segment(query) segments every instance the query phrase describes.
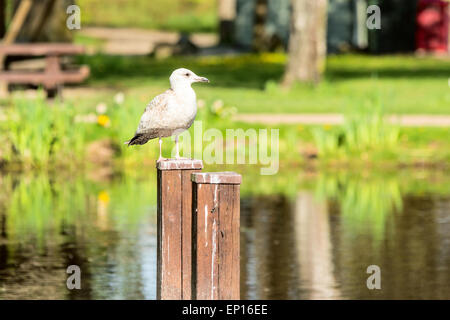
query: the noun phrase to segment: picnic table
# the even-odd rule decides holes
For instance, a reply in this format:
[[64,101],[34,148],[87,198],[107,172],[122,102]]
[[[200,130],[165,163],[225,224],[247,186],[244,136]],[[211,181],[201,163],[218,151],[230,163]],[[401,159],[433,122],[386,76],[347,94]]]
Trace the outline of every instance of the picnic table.
[[76,69],[71,69],[65,70],[62,68],[61,61],[62,56],[81,54],[84,53],[84,46],[67,43],[34,43],[30,44],[0,44],[0,56],[41,56],[45,57],[45,66],[44,70],[33,71],[31,70],[0,70],[0,82],[8,83],[43,85],[49,97],[56,95],[64,83],[80,83],[89,76],[90,71],[88,66],[82,66]]

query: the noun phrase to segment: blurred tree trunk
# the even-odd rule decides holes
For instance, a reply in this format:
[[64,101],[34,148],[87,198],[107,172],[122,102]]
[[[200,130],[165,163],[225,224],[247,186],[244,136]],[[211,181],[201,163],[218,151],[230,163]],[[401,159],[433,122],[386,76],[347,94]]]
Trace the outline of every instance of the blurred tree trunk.
[[6,30],[6,0],[0,0],[0,37],[3,38],[5,34]]
[[[21,42],[69,42],[72,38],[72,33],[66,26],[67,15],[66,10],[68,6],[76,2],[73,0],[40,0],[38,1],[34,1],[25,23],[20,32],[17,40]],[[14,8],[16,8],[20,2],[19,0],[14,0]]]
[[252,46],[253,50],[257,52],[266,51],[268,47],[268,41],[266,33],[265,26],[268,15],[268,0],[256,0],[255,10],[255,14],[253,32],[253,41]]
[[292,6],[293,8],[291,22],[291,29],[289,43],[288,64],[287,62],[283,83],[284,86],[289,87],[296,81],[317,84],[320,80],[325,67],[326,51],[327,4],[327,0],[292,0]]
[[234,39],[234,24],[236,16],[236,0],[218,0],[218,6],[219,28],[220,44],[232,44]]

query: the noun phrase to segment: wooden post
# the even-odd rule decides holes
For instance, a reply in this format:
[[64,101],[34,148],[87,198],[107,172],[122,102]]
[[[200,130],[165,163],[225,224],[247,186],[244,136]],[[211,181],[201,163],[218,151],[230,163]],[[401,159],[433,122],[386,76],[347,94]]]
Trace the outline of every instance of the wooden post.
[[157,167],[158,198],[157,203],[157,299],[168,300],[186,300],[191,299],[191,258],[192,192],[191,173],[199,171],[203,168],[202,160],[179,160],[169,159],[169,160],[158,162]]
[[58,55],[52,55],[47,55],[46,58],[46,62],[45,73],[48,77],[44,84],[45,88],[47,92],[47,96],[48,98],[52,98],[56,96],[57,94],[58,89],[58,85],[59,85],[55,78],[61,73],[60,58]]
[[192,226],[192,299],[211,300],[240,299],[240,235],[239,231],[240,221],[240,190],[241,176],[233,172],[220,172],[218,173],[192,173],[192,179],[193,185]]

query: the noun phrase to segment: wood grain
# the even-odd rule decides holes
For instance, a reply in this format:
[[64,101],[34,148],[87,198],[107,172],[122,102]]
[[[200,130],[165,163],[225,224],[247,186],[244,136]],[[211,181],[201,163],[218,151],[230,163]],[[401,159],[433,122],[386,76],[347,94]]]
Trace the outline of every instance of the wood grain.
[[181,173],[177,170],[172,171],[158,171],[158,231],[157,242],[158,240],[157,267],[157,298],[167,300],[177,299],[178,300],[182,298],[181,263],[181,245],[182,241],[181,237],[182,233],[181,228]]
[[158,200],[157,209],[158,213],[157,222],[157,299],[167,300],[180,299],[191,299],[191,268],[192,260],[191,256],[192,220],[192,183],[190,178],[192,173],[197,172],[203,167],[202,163],[194,159],[190,165],[186,160],[174,160],[172,159],[168,161],[170,165],[157,166]]
[[240,250],[240,234],[239,197],[239,185],[220,185],[219,214],[219,224],[218,245],[220,249],[219,262],[219,299],[223,300],[240,299],[240,262],[239,258]]
[[[223,173],[209,173],[208,177],[214,177],[210,179],[197,179],[201,174],[195,173],[191,176],[193,183],[192,224],[192,299],[205,300],[240,299],[240,236],[239,232],[240,220],[240,184],[216,183],[220,181],[240,181],[240,175],[227,173],[225,180],[220,177]],[[197,181],[214,181],[210,183],[201,183]]]
[[182,263],[182,300],[191,300],[191,266],[192,262],[191,255],[192,251],[191,247],[192,245],[191,241],[192,223],[192,185],[190,178],[191,173],[196,172],[193,170],[182,170],[182,180],[181,184],[182,190],[182,257],[181,255]]

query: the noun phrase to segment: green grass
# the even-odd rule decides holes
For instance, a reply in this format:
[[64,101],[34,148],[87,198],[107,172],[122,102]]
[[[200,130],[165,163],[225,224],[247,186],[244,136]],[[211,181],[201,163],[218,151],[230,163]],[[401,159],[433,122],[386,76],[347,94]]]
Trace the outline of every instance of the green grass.
[[[156,140],[143,146],[127,147],[122,144],[133,135],[143,109],[141,100],[132,97],[126,97],[123,103],[107,102],[106,115],[101,115],[95,110],[79,107],[74,102],[56,103],[50,106],[40,99],[35,100],[15,99],[6,110],[7,120],[0,122],[0,129],[8,134],[2,136],[1,153],[9,164],[19,164],[23,167],[54,168],[61,167],[82,167],[89,165],[90,153],[97,150],[98,146],[91,150],[89,146],[94,142],[105,139],[111,141],[114,150],[113,159],[120,168],[132,168],[144,164],[153,165],[158,155],[158,144]],[[235,122],[226,116],[227,111],[219,113],[211,104],[207,104],[198,111],[197,120],[202,120],[203,132],[202,151],[210,145],[203,134],[210,128],[218,129],[225,138],[227,129],[279,129],[279,147],[280,167],[300,166],[312,161],[319,166],[374,167],[409,165],[447,165],[450,160],[450,128],[403,128],[393,127],[382,122],[382,113],[356,113],[343,126],[289,125],[266,127],[268,126]],[[164,155],[169,157],[173,147],[173,142],[166,138],[163,148]],[[249,145],[247,140],[245,150],[234,143],[233,152],[245,154],[248,162]],[[194,125],[189,130],[192,139],[190,145],[191,157],[195,149]],[[182,138],[181,154],[187,146]],[[312,154],[318,157],[318,161],[309,159]],[[101,117],[106,118],[106,123],[102,123]],[[231,109],[225,106],[225,110]]]
[[158,60],[147,57],[117,57],[101,55],[80,57],[78,61],[89,64],[93,73],[87,84],[100,87],[108,86],[127,91],[133,96],[144,97],[148,100],[168,87],[168,77],[173,70],[179,67],[186,67],[201,75],[208,77],[212,82],[207,85],[196,85],[196,91],[199,98],[211,103],[220,98],[226,105],[236,107],[239,113],[342,113],[354,112],[363,106],[375,96],[383,106],[385,113],[406,114],[450,114],[450,90],[448,82],[450,75],[450,59],[422,58],[410,56],[372,56],[354,55],[330,56],[327,61],[327,70],[323,82],[316,87],[298,85],[288,91],[281,89],[278,84],[282,77],[286,58],[283,54],[263,54],[232,57],[180,57]]
[[[55,103],[51,106],[40,100],[13,99],[3,113],[7,116],[7,121],[0,121],[0,129],[8,134],[0,136],[0,158],[37,167],[58,163],[85,162],[90,142],[108,138],[116,147],[115,158],[121,166],[130,167],[144,163],[152,164],[158,153],[158,143],[153,141],[142,147],[125,148],[122,143],[130,138],[148,101],[168,87],[167,77],[174,68],[185,66],[211,79],[211,84],[195,84],[198,98],[206,105],[200,109],[196,120],[203,120],[204,129],[215,128],[224,133],[227,128],[264,129],[268,126],[234,122],[212,106],[223,104],[226,111],[249,112],[292,112],[318,112],[314,105],[322,112],[343,112],[348,118],[343,126],[290,125],[271,126],[279,131],[280,166],[302,165],[317,157],[319,166],[349,166],[448,165],[450,158],[450,128],[399,128],[382,122],[383,115],[403,109],[403,113],[428,113],[448,114],[450,95],[446,73],[450,74],[450,62],[446,60],[397,56],[370,57],[366,56],[333,56],[328,59],[328,69],[324,82],[317,87],[298,86],[285,92],[276,85],[282,75],[285,58],[281,53],[230,57],[188,57],[157,60],[147,57],[117,57],[101,55],[79,57],[79,62],[89,64],[93,73],[87,84],[95,90],[91,95],[78,94],[75,98],[66,98],[63,104]],[[96,107],[100,102],[106,104],[109,125],[103,126],[98,123]],[[120,91],[125,92],[125,101],[122,105],[114,102],[114,95]],[[173,143],[169,141],[163,145],[165,155],[172,149]],[[95,118],[89,124],[75,120],[86,116]],[[436,109],[425,109],[435,101]],[[388,90],[378,89],[392,83]]]
[[78,32],[74,34],[73,43],[77,44],[92,48],[95,50],[99,51],[104,44],[105,40],[94,37],[84,35]]
[[215,1],[205,0],[115,0],[108,1],[99,0],[79,0],[76,4],[80,6],[82,26],[97,26],[158,29],[179,31],[186,32],[212,32],[216,30],[217,21],[216,14]]

